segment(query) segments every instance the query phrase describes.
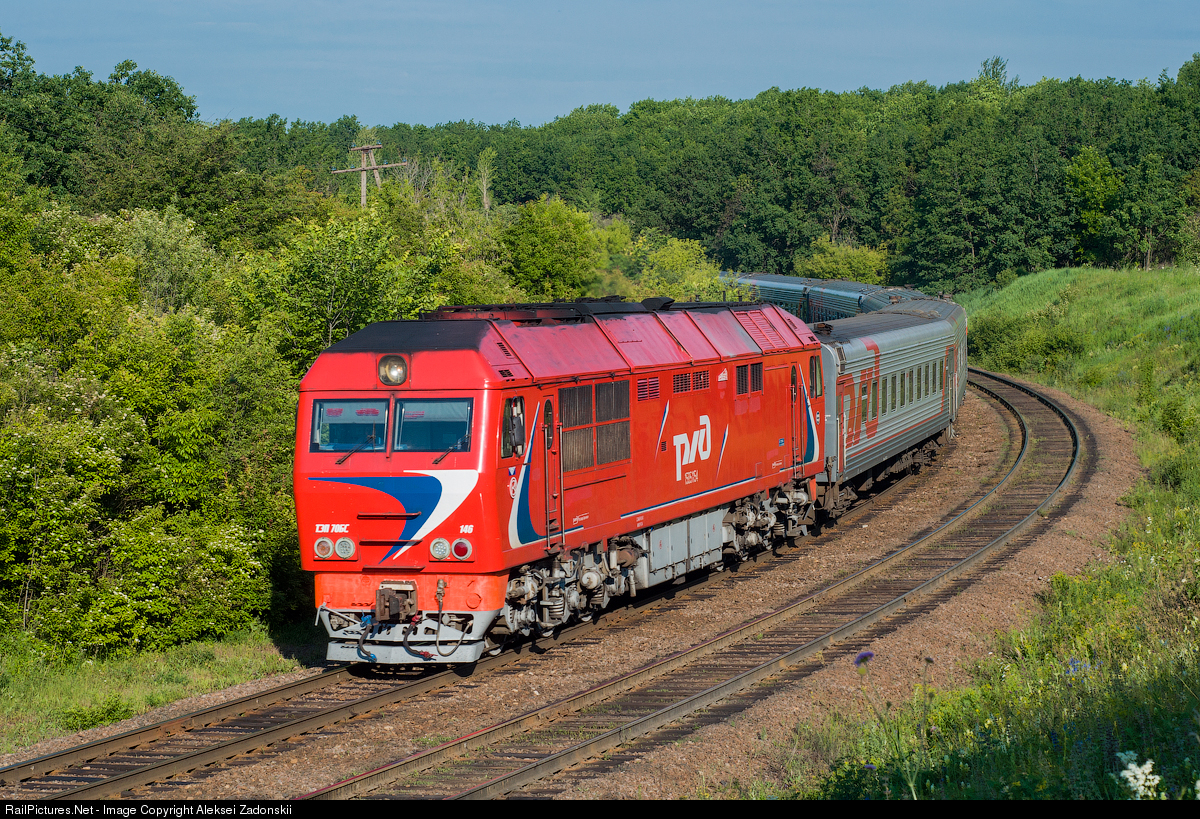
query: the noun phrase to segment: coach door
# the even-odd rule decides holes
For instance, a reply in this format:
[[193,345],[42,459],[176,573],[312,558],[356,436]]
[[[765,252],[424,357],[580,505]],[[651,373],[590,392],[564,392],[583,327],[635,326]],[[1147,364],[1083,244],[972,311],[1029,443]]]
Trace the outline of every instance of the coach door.
[[958,370],[955,359],[956,351],[952,345],[948,350],[945,360],[945,365],[944,382],[948,389],[948,403],[949,415],[952,420],[956,418],[958,394],[957,386],[958,376]]
[[562,522],[562,477],[560,457],[560,430],[556,419],[552,398],[545,401],[543,418],[545,493],[545,504],[547,549],[565,543]]

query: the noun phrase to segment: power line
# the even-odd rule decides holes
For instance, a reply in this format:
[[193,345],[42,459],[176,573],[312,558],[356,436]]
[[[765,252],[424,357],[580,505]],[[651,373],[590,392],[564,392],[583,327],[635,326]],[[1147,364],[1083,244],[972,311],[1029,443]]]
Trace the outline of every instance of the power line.
[[377,188],[381,188],[381,178],[379,172],[382,169],[407,165],[406,161],[380,165],[376,163],[375,150],[382,150],[382,144],[361,146],[352,146],[349,151],[360,152],[361,164],[360,168],[338,169],[330,170],[334,174],[359,172],[361,176],[360,190],[361,194],[360,201],[361,207],[365,209],[367,200],[367,171],[373,171]]

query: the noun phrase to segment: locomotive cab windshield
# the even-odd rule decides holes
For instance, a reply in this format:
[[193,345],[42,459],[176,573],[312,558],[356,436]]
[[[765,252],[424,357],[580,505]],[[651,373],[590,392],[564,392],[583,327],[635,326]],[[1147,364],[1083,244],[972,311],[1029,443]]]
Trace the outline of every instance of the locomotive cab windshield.
[[400,399],[396,401],[396,422],[393,448],[397,451],[434,452],[469,451],[470,447],[473,400],[469,399]]
[[[327,348],[301,382],[294,481],[302,565],[314,574],[315,604],[329,637],[327,660],[401,664],[470,663],[517,640],[546,633],[604,610],[610,602],[805,535],[820,511],[831,519],[876,478],[926,456],[931,442],[950,428],[964,385],[965,316],[961,308],[913,293],[864,312],[862,284],[783,278],[774,283],[791,313],[765,302],[676,303],[660,298],[632,304],[618,299],[441,308],[415,321],[377,322]],[[927,400],[941,383],[931,374],[946,359],[947,402]],[[820,337],[805,326],[806,317],[829,321]],[[791,303],[798,280],[804,302]]]

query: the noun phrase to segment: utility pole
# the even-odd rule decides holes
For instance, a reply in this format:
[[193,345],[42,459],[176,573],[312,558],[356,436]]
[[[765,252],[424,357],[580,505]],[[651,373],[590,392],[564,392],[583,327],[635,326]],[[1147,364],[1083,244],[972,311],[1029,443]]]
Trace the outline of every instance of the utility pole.
[[[382,144],[362,146],[352,146],[349,150],[360,153],[361,161],[361,167],[338,170],[334,168],[331,172],[335,174],[358,172],[362,175],[360,188],[361,194],[360,203],[362,208],[366,209],[367,195],[367,171],[373,171],[377,188],[381,188],[381,178],[379,173],[381,169],[407,165],[406,161],[380,165],[376,163],[375,150],[383,148]],[[368,166],[368,157],[370,162]]]

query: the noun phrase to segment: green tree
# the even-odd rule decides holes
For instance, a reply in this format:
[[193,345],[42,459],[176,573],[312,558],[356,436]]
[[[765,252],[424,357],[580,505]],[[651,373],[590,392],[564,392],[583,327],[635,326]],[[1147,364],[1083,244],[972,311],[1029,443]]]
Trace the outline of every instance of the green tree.
[[247,256],[230,285],[231,296],[240,308],[241,320],[275,337],[281,354],[290,362],[297,373],[303,373],[322,350],[374,321],[398,317],[398,262],[391,249],[391,237],[373,208],[354,219],[331,219],[324,223],[311,223],[279,250]]
[[861,247],[833,243],[826,235],[813,243],[810,256],[805,258],[798,255],[795,262],[796,275],[826,279],[842,279],[880,285],[887,283],[888,265],[887,252],[881,248]]
[[543,197],[537,201],[521,206],[514,222],[503,234],[503,241],[511,255],[511,274],[514,282],[533,298],[548,299],[570,298],[580,292],[591,277],[598,261],[598,245],[588,215],[576,210],[560,200]]
[[1072,160],[1065,170],[1065,181],[1077,212],[1078,229],[1076,252],[1080,259],[1107,262],[1111,257],[1104,251],[1104,245],[1111,240],[1116,225],[1109,210],[1122,184],[1121,176],[1116,173],[1107,157],[1091,146],[1085,146]]
[[[725,299],[728,286],[721,281],[719,268],[705,253],[702,245],[696,240],[680,240],[672,237],[659,247],[644,254],[645,265],[638,278],[640,297],[665,296],[681,301],[721,301]],[[634,252],[644,249],[644,244],[640,240]]]

